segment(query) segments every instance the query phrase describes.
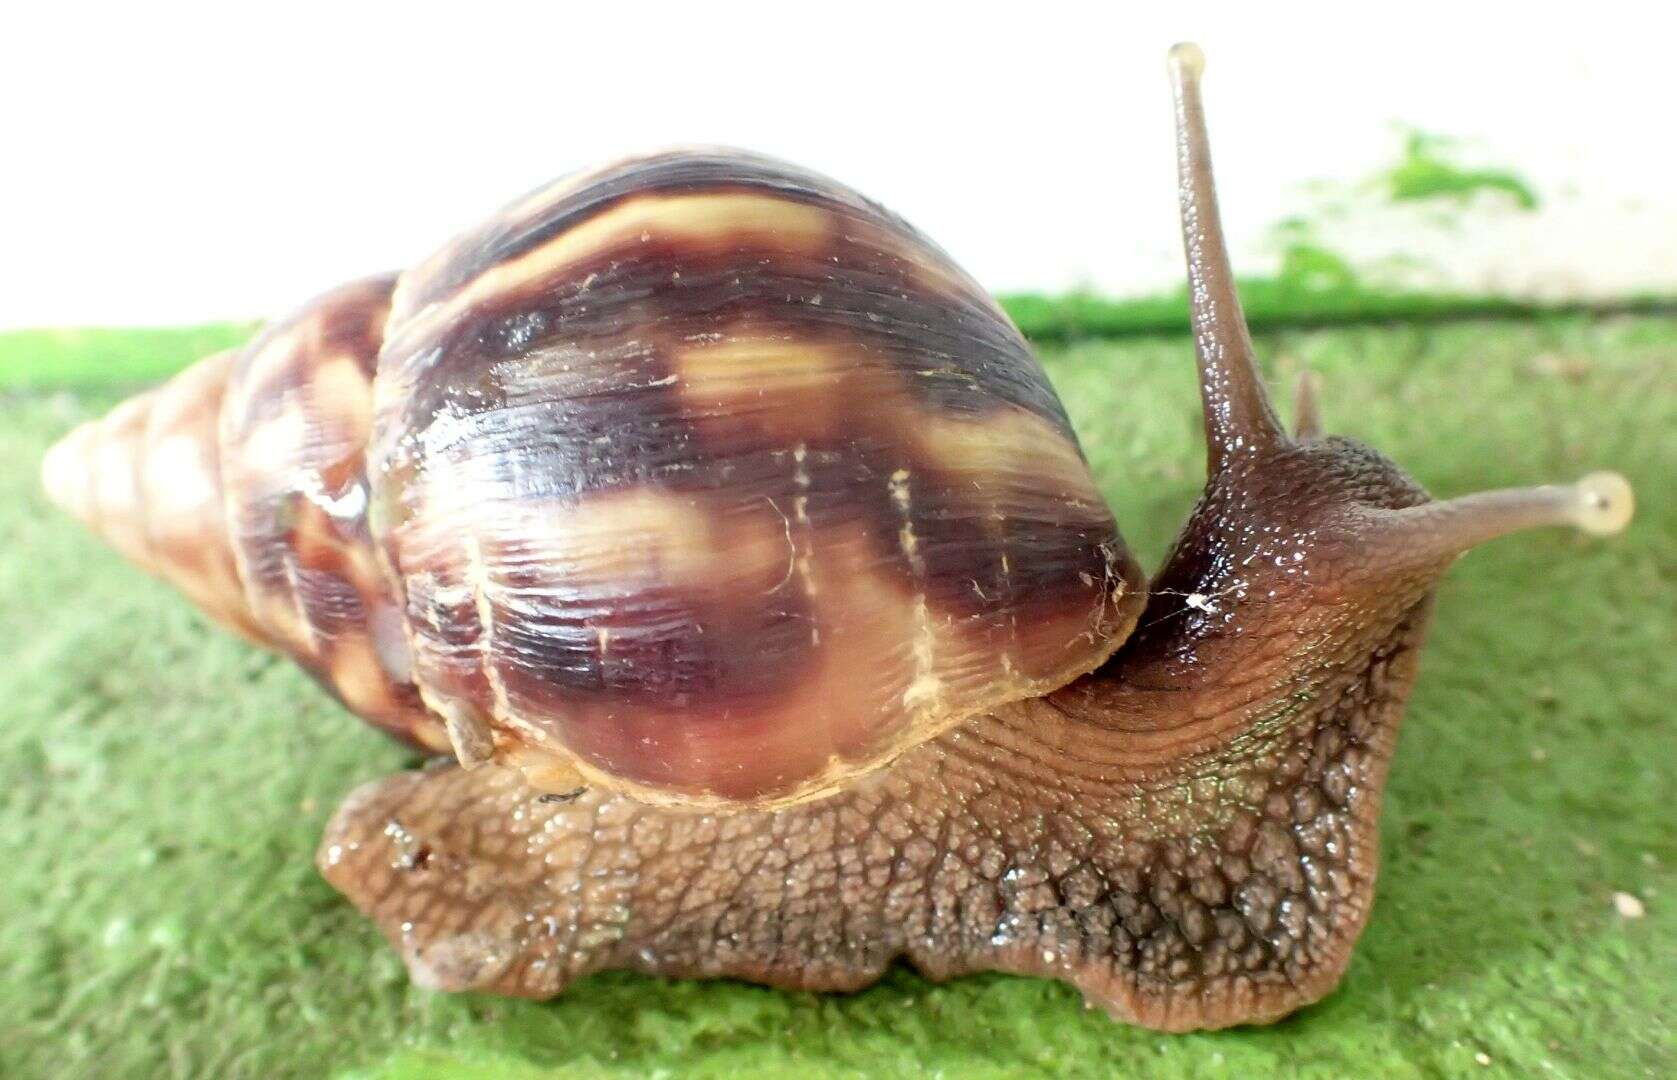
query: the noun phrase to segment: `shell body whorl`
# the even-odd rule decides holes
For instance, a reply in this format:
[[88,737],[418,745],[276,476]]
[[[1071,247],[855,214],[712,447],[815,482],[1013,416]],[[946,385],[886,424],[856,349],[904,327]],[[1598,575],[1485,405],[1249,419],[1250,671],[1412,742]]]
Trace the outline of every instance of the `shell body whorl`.
[[372,442],[373,531],[406,612],[416,679],[428,704],[500,749],[572,759],[585,775],[659,801],[779,804],[827,791],[976,711],[1055,688],[1102,663],[1130,629],[1141,582],[1044,373],[1006,315],[947,256],[894,216],[831,181],[768,159],[727,151],[680,151],[627,161],[535,192],[400,279],[379,360]]
[[347,284],[318,297],[288,318],[271,324],[244,349],[228,372],[218,431],[227,531],[246,599],[273,644],[291,655],[357,714],[381,727],[437,750],[448,744],[414,686],[395,588],[380,568],[367,526],[368,486],[364,457],[370,433],[377,358],[396,278],[385,276]]

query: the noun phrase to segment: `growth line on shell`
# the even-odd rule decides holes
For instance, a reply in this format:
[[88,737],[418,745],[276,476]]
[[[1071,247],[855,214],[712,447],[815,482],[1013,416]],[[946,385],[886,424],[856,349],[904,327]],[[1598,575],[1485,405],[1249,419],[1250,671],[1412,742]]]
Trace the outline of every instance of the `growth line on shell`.
[[465,534],[463,544],[468,582],[471,588],[475,607],[480,620],[480,668],[489,687],[494,701],[494,716],[504,720],[512,715],[508,692],[494,662],[494,647],[496,624],[492,600],[489,595],[490,575],[482,553],[480,541],[475,530],[468,529]]
[[792,534],[791,522],[785,513],[781,510],[772,497],[763,494],[763,499],[780,519],[788,549],[787,566],[782,578],[774,585],[765,591],[770,594],[776,593],[790,581],[798,564],[798,548]]
[[941,688],[941,680],[934,674],[936,635],[932,625],[926,589],[926,567],[912,523],[912,500],[909,469],[898,469],[891,476],[887,487],[902,519],[899,535],[899,544],[913,571],[918,587],[913,610],[916,628],[912,651],[915,664],[915,676],[903,693],[902,699],[905,706],[916,707],[929,700],[935,700]]

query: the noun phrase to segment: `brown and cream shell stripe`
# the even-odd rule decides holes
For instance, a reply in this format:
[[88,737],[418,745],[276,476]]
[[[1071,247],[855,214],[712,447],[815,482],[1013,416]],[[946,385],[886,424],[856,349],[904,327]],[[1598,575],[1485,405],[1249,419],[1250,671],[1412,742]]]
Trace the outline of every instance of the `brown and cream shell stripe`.
[[295,316],[266,330],[246,348],[201,360],[156,390],[128,401],[102,420],[80,426],[50,452],[42,468],[46,490],[133,561],[176,585],[213,618],[255,641],[288,653],[362,718],[432,750],[448,750],[445,732],[421,702],[411,680],[400,614],[376,564],[366,528],[367,481],[362,457],[371,421],[371,384],[392,278],[351,284],[317,299]]
[[[436,748],[446,727],[463,759],[517,762],[550,787],[584,776],[656,801],[782,803],[816,795],[978,711],[1055,688],[1102,663],[1133,622],[1140,580],[1046,377],[1006,315],[940,251],[897,218],[833,182],[760,156],[691,149],[622,162],[527,197],[395,281],[368,282],[326,296],[219,366],[226,380],[217,439],[198,467],[223,493],[222,527],[239,588],[195,586],[220,616],[291,652],[360,714]],[[105,464],[142,460],[144,449],[120,441],[119,412],[54,455],[52,488],[68,503]],[[84,517],[111,536],[147,511],[100,494]],[[186,557],[147,542],[123,546],[145,564]]]

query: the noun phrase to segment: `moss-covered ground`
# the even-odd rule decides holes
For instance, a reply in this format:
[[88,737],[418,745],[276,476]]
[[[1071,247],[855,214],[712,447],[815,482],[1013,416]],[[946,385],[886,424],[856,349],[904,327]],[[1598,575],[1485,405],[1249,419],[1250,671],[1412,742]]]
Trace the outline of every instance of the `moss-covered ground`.
[[[1385,864],[1372,920],[1341,990],[1277,1026],[1171,1038],[1113,1024],[1056,983],[989,975],[935,987],[905,970],[854,996],[788,994],[740,984],[676,983],[611,973],[588,979],[550,1004],[418,991],[375,931],[316,876],[310,858],[325,816],[355,783],[406,765],[404,752],[350,720],[297,670],[214,631],[167,588],[138,574],[45,504],[35,486],[41,450],[74,422],[104,410],[133,384],[242,334],[241,329],[0,336],[0,823],[0,1077],[361,1075],[367,1077],[1023,1075],[1294,1076],[1671,1076],[1677,1072],[1677,318],[1549,316],[1532,319],[1278,331],[1259,335],[1274,382],[1307,365],[1322,375],[1328,426],[1381,446],[1440,495],[1617,467],[1637,484],[1642,510],[1626,535],[1597,543],[1556,532],[1507,539],[1468,555],[1447,579],[1429,652],[1396,759],[1382,826]],[[1178,335],[1052,345],[1045,356],[1133,546],[1155,561],[1196,493],[1202,460],[1187,339]]]

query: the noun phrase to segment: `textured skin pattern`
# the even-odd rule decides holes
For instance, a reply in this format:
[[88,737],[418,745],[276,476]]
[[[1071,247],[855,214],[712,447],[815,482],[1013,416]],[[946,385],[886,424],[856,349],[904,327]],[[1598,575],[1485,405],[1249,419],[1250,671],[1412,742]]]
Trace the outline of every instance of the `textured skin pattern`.
[[1059,687],[1100,664],[1121,641],[1139,609],[1139,577],[1044,373],[1005,314],[938,249],[898,219],[832,181],[762,157],[728,151],[679,151],[620,163],[528,196],[400,278],[380,359],[373,438],[374,532],[404,592],[418,681],[430,706],[465,732],[574,754],[587,774],[651,800],[778,804],[824,792],[976,711]]
[[544,801],[509,771],[441,768],[379,780],[353,795],[330,825],[318,858],[326,878],[376,919],[423,984],[546,997],[587,971],[615,967],[679,976],[737,976],[792,987],[838,989],[864,986],[899,956],[936,978],[990,968],[1063,978],[1116,1017],[1171,1030],[1271,1020],[1325,994],[1337,982],[1372,903],[1379,799],[1441,562],[1401,574],[1366,558],[1361,509],[1413,504],[1421,490],[1361,445],[1331,438],[1236,462],[1207,490],[1130,641],[1103,669],[1057,693],[975,718],[830,799],[769,813],[694,815],[592,790],[570,805]]
[[383,278],[348,285],[317,298],[291,317],[272,325],[244,349],[201,360],[159,388],[128,400],[103,419],[81,426],[55,447],[42,467],[48,493],[135,562],[172,582],[216,619],[258,642],[288,653],[357,714],[394,735],[436,751],[450,746],[440,723],[423,705],[414,686],[399,611],[376,563],[366,524],[367,488],[363,454],[370,428],[371,384],[393,279]]
[[871,982],[898,956],[937,979],[990,968],[1065,979],[1117,1018],[1172,1030],[1271,1020],[1321,996],[1337,982],[1372,900],[1379,791],[1415,657],[1417,630],[1407,627],[1359,678],[1321,685],[1315,709],[1227,760],[1213,756],[1164,772],[1126,760],[1120,739],[1032,701],[968,723],[833,799],[783,811],[722,816],[689,814],[592,792],[570,805],[544,803],[510,771],[445,768],[381,780],[352,795],[328,831],[320,856],[323,874],[380,923],[422,985],[548,997],[585,972],[613,966],[679,977],[730,976],[807,989],[853,989]]

